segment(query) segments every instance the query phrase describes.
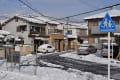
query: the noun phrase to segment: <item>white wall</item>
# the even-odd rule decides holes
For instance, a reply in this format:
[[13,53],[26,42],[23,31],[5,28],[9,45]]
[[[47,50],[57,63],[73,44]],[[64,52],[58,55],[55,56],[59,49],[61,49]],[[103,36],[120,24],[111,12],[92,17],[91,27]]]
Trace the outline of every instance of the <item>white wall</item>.
[[[66,31],[67,33],[67,30],[72,30],[72,35],[70,36],[78,37],[76,36],[80,34],[77,34],[77,29],[82,29],[82,28],[87,30],[87,24],[85,25],[81,25],[77,24],[79,25],[67,25],[69,26],[65,25],[64,28],[64,35]],[[86,31],[86,34],[88,34],[88,31]],[[68,36],[69,36],[69,35],[68,34]]]
[[[32,38],[28,38],[28,36],[30,28],[29,25],[30,27],[29,23],[28,23],[25,21],[18,19],[18,22],[15,22],[15,19],[12,20],[6,24],[6,25],[2,27],[3,30],[8,31],[16,37],[20,36],[24,38],[24,43],[27,44],[31,44]],[[27,31],[22,32],[24,33],[20,32],[17,32],[17,29],[16,28],[20,25],[27,25]]]

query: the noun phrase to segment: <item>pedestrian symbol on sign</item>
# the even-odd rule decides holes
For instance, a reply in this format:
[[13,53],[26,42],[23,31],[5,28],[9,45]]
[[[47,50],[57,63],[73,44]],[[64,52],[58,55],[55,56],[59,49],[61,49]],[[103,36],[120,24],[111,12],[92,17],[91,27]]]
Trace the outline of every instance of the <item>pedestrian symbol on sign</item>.
[[105,18],[105,20],[103,24],[104,24],[103,28],[106,28],[107,26],[107,18]]
[[107,13],[100,25],[100,32],[115,32],[116,31],[116,27],[109,15],[108,13]]

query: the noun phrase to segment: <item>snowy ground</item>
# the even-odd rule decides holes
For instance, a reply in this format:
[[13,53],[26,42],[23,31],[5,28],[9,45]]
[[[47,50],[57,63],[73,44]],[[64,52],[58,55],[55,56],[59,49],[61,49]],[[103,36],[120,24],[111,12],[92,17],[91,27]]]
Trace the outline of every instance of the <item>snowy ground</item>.
[[[66,71],[67,70],[63,70],[49,67],[42,67],[38,66],[37,69],[37,75],[34,75],[35,69],[35,67],[33,66],[25,66],[21,67],[20,73],[19,70],[19,66],[17,63],[16,67],[15,65],[13,70],[11,73],[11,65],[10,63],[6,64],[6,60],[0,60],[0,80],[106,80],[107,78],[103,76],[99,75],[91,74],[93,73],[84,72],[72,69],[71,68]],[[35,64],[35,57],[37,56],[33,55],[28,55],[26,56],[22,56],[21,58],[21,62],[24,64]],[[67,53],[60,56],[68,57],[72,56],[71,58],[81,59],[82,58],[73,53],[69,53],[68,55]],[[48,65],[49,66],[58,67],[62,67],[64,66],[58,65],[57,65],[45,62],[41,60],[39,61],[41,62]],[[43,55],[49,55],[47,54],[43,54],[39,53],[38,56]],[[6,66],[6,65],[8,65],[8,71]]]
[[[70,53],[68,53],[60,55],[62,57],[66,57],[75,59],[89,61],[103,64],[108,64],[108,58],[105,58],[101,56],[101,51],[99,50],[96,52],[98,53],[86,55],[77,55],[77,53],[76,52]],[[120,67],[120,64],[118,60],[112,59],[111,60],[111,65],[118,66]]]

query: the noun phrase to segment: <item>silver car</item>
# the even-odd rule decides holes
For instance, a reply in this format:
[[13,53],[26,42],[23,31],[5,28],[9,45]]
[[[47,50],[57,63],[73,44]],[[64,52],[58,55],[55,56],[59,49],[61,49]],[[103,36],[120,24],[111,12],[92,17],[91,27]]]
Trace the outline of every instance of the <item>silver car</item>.
[[78,48],[77,53],[79,54],[83,54],[96,53],[97,52],[97,48],[93,47],[95,46],[89,45],[82,45]]
[[[113,55],[113,58],[116,58],[117,55],[118,55],[119,52],[119,48],[118,45],[115,44],[113,45],[113,50],[112,50],[112,45],[110,45],[110,55],[112,57],[112,55]],[[108,56],[108,45],[103,45],[103,47],[101,51],[101,54],[103,57],[107,57]],[[113,52],[112,52],[113,51]],[[112,54],[113,53],[113,54]]]
[[[108,45],[103,45],[103,47],[101,51],[101,55],[104,57],[107,57],[108,55]],[[112,56],[112,46],[110,46],[110,56]]]

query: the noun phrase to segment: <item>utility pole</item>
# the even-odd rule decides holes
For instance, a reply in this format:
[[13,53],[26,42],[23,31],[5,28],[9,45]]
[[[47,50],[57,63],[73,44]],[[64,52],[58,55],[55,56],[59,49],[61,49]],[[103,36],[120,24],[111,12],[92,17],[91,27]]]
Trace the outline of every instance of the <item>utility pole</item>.
[[66,29],[67,35],[67,46],[66,44],[67,52],[69,48],[68,45],[68,32],[69,22],[70,18],[69,17],[65,18],[67,19],[66,23],[67,27]]
[[37,44],[36,47],[36,52],[35,63],[35,73],[33,74],[37,75]]

